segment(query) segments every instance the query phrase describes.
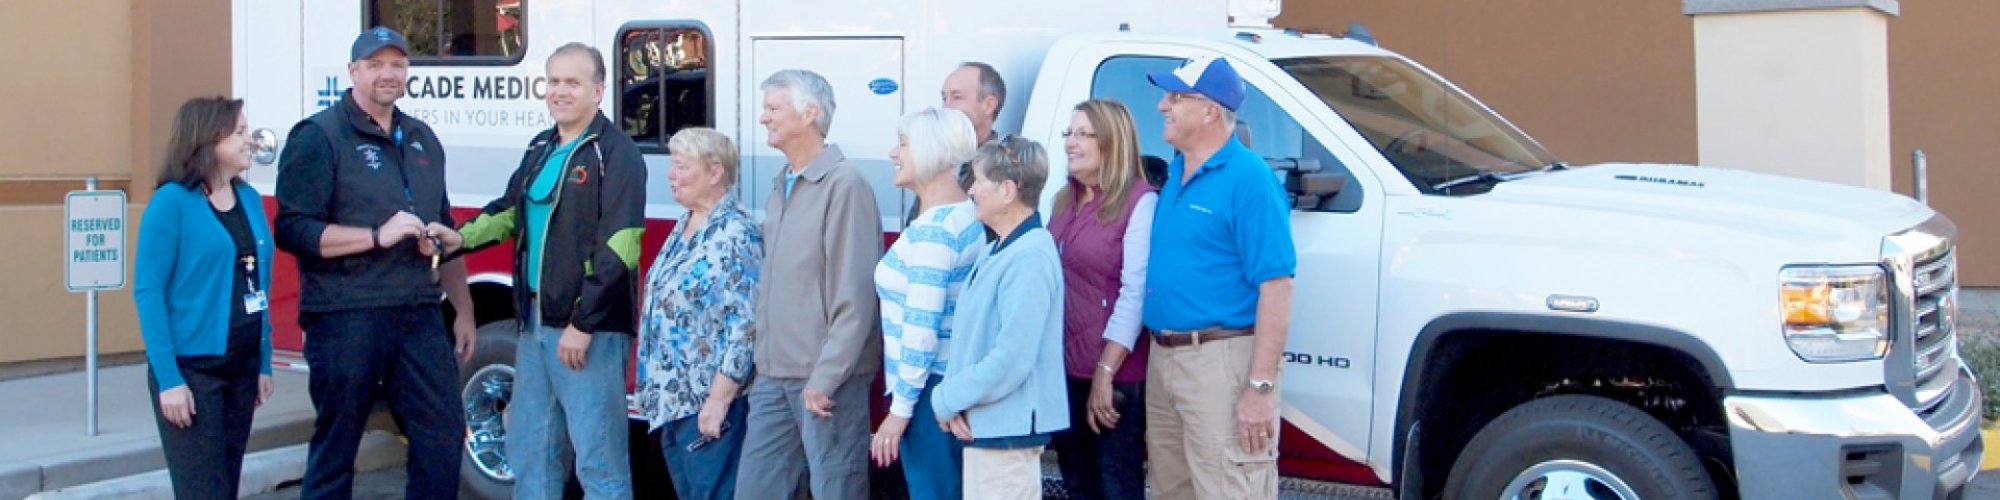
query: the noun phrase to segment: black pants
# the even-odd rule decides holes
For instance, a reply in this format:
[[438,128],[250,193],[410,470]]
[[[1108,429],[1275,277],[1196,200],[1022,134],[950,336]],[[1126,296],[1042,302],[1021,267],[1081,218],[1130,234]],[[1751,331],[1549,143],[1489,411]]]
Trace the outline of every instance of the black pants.
[[1057,454],[1059,469],[1070,498],[1078,500],[1119,499],[1145,499],[1145,415],[1144,382],[1113,383],[1114,407],[1120,417],[1116,427],[1093,434],[1089,424],[1088,400],[1091,384],[1089,379],[1068,378],[1067,383],[1072,421],[1069,429],[1056,433],[1051,444]]
[[177,357],[176,363],[194,401],[195,414],[189,427],[181,429],[159,416],[159,384],[152,370],[148,369],[148,381],[163,449],[176,499],[237,499],[242,464],[257,399],[261,335],[260,327],[247,332],[232,331],[223,355]]
[[300,323],[306,334],[305,355],[310,367],[309,391],[317,414],[301,496],[306,499],[351,499],[355,460],[361,436],[377,397],[383,398],[408,441],[406,499],[455,499],[458,495],[458,477],[465,426],[461,395],[458,389],[459,371],[438,306],[403,306],[301,314]]

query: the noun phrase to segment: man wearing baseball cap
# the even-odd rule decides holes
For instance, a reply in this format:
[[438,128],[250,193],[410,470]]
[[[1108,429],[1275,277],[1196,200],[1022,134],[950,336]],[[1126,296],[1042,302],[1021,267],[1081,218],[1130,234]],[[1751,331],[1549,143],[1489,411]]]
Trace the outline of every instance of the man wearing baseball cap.
[[[317,413],[301,495],[306,498],[351,498],[355,455],[377,395],[384,398],[408,440],[406,498],[456,498],[464,424],[457,365],[470,357],[475,336],[463,262],[455,260],[438,265],[429,255],[440,250],[429,234],[452,226],[446,192],[443,148],[428,125],[396,109],[395,102],[405,94],[409,50],[401,34],[380,26],[360,34],[352,44],[348,72],[354,84],[337,103],[294,125],[281,156],[276,192],[279,207],[274,235],[277,245],[297,258],[300,278],[299,324],[306,333],[305,356],[310,366],[309,391]],[[448,335],[439,308],[439,295],[448,295],[458,314]]]
[[1149,81],[1166,92],[1156,107],[1164,116],[1164,139],[1178,151],[1169,165],[1153,227],[1142,322],[1154,332],[1147,377],[1147,437],[1154,498],[1276,498],[1278,481],[1276,465],[1279,363],[1287,332],[1296,263],[1285,197],[1267,162],[1234,139],[1235,113],[1245,100],[1246,84],[1225,58],[1193,59],[1178,70],[1149,74]]

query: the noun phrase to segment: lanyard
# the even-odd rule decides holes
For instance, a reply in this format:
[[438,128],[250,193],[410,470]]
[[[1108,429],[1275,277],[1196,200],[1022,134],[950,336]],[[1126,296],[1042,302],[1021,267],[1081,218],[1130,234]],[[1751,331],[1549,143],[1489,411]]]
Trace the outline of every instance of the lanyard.
[[408,166],[403,157],[403,149],[404,130],[398,125],[393,131],[392,138],[396,147],[396,158],[398,171],[403,184],[403,191],[405,195],[406,210],[413,214],[416,214],[413,192],[408,175]]

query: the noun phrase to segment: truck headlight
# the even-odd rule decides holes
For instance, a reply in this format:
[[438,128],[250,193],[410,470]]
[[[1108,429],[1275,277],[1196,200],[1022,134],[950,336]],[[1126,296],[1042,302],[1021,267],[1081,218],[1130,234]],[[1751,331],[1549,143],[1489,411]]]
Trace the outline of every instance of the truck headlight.
[[1884,269],[1873,265],[1811,265],[1807,266],[1788,266],[1780,272],[1780,303],[1783,319],[1782,332],[1791,349],[1802,359],[1809,362],[1833,362],[1878,359],[1885,354],[1889,344],[1888,299],[1889,284]]

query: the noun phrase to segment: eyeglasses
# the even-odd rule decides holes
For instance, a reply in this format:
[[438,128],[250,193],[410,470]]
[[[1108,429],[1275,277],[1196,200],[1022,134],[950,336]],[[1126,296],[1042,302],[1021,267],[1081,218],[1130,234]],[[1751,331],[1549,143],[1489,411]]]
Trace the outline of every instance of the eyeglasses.
[[1191,99],[1198,100],[1208,100],[1207,96],[1194,92],[1167,92],[1166,96],[1172,104],[1177,104]]
[[1095,132],[1079,130],[1065,130],[1060,133],[1062,138],[1067,139],[1074,137],[1078,137],[1088,139],[1093,139],[1099,136]]

